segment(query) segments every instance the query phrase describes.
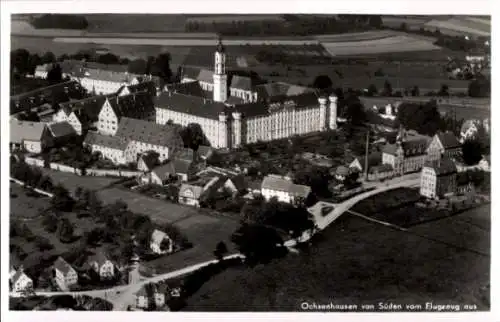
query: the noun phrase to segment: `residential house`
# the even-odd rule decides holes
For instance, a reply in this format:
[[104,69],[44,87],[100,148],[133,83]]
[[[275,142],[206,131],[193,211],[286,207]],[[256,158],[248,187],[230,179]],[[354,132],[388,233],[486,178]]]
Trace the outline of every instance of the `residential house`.
[[53,265],[55,277],[55,280],[60,289],[64,291],[68,290],[72,286],[78,284],[78,275],[75,269],[61,257],[58,257]]
[[457,189],[456,191],[457,195],[464,195],[473,194],[475,193],[475,189],[474,184],[470,181],[468,176],[466,174],[462,173],[457,173]]
[[98,115],[98,119],[97,128],[100,133],[110,135],[115,135],[118,130],[118,125],[123,117],[135,119],[149,120],[154,121],[155,117],[155,111],[152,97],[146,92],[140,92],[125,96],[121,96],[107,97]]
[[354,160],[349,164],[348,168],[351,169],[355,169],[360,172],[363,171],[363,166],[361,164],[360,158],[354,158]]
[[87,262],[93,270],[100,278],[102,280],[110,279],[114,278],[115,274],[115,266],[111,259],[107,256],[101,252],[97,252],[97,253],[88,258]]
[[182,204],[184,204],[199,207],[200,205],[200,199],[202,196],[204,192],[204,187],[200,185],[183,183],[185,184],[182,184],[179,190],[179,198],[178,202]]
[[140,156],[137,163],[137,169],[140,171],[146,172],[150,172],[159,164],[158,155],[155,151],[149,151],[140,155]]
[[44,65],[40,65],[36,66],[34,75],[37,79],[38,78],[46,79],[47,77],[48,72],[52,69],[52,64],[42,64]]
[[160,283],[158,284],[147,284],[141,287],[138,292],[135,293],[135,307],[143,309],[148,309],[152,303],[157,308],[162,307],[166,304],[166,300],[170,298],[171,294],[171,290],[169,286],[165,283]]
[[294,184],[290,178],[276,175],[267,175],[263,180],[261,186],[261,192],[265,199],[269,200],[275,196],[278,200],[278,201],[290,203],[294,203],[307,198],[311,192],[311,188],[307,186],[302,185]]
[[48,128],[53,140],[54,145],[61,146],[66,144],[70,142],[76,138],[77,134],[74,128],[70,124],[69,122],[64,121],[62,122],[52,123],[48,124]]
[[155,254],[161,254],[172,253],[174,249],[174,243],[172,239],[164,232],[157,229],[155,229],[151,235],[150,248]]
[[454,158],[461,154],[461,144],[452,132],[440,132],[435,134],[432,140],[427,149],[428,159],[430,161],[438,161],[441,157]]
[[401,130],[400,131],[395,144],[388,144],[384,146],[382,156],[382,164],[390,164],[394,170],[395,175],[401,175],[413,172],[420,171],[427,157],[427,148],[431,140],[430,137],[418,134],[416,132]]
[[138,82],[140,83],[135,84],[125,85],[120,88],[119,89],[116,93],[119,96],[127,96],[127,95],[139,93],[146,92],[150,95],[154,96],[158,94],[161,90],[161,88],[157,87],[157,83],[155,81],[149,80],[148,81],[149,77],[148,77],[143,81]]
[[89,132],[86,136],[84,140],[83,145],[89,147],[93,153],[97,152],[101,153],[102,157],[110,160],[115,164],[127,164],[126,151],[129,144],[124,138],[103,135],[95,132]]
[[161,162],[170,158],[176,150],[183,147],[183,142],[178,130],[178,127],[169,125],[162,125],[142,120],[124,117],[120,120],[118,129],[115,136],[131,142],[126,152],[126,157],[128,162],[137,162],[138,156],[145,152],[154,151],[158,153],[158,160]]
[[184,182],[191,180],[195,173],[194,169],[195,170],[193,162],[184,160],[177,159],[173,159],[168,161],[164,164],[155,168],[151,172],[151,183],[159,185],[163,185],[167,182],[173,180],[175,181],[179,179]]
[[434,198],[438,199],[450,194],[456,193],[457,189],[457,169],[454,162],[448,158],[443,158],[436,161],[427,161],[422,170],[421,177],[420,194],[428,198]]
[[381,165],[373,166],[369,168],[368,175],[368,180],[382,180],[393,177],[394,175],[394,170],[390,164],[383,164]]
[[40,153],[46,149],[52,147],[53,143],[53,140],[49,131],[45,123],[37,122],[20,121],[15,119],[11,119],[10,124],[10,140],[11,150],[17,150],[22,149],[32,153]]
[[13,292],[25,292],[33,290],[33,280],[25,274],[24,270],[21,266],[17,271],[12,278],[11,282]]

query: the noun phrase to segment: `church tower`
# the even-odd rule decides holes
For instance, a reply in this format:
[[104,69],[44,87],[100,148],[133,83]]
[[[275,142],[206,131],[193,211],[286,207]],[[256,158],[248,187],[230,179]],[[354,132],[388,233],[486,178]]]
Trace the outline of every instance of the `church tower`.
[[215,54],[215,66],[213,76],[213,100],[216,102],[225,102],[227,99],[227,77],[225,68],[226,58],[225,51],[221,41],[221,38],[219,40]]

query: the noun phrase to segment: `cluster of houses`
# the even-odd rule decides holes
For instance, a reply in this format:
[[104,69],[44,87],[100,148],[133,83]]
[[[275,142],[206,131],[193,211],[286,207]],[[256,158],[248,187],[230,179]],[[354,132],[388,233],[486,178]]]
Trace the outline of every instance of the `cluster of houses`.
[[[394,144],[387,143],[382,149],[382,153],[373,153],[368,156],[368,169],[366,173],[368,181],[382,180],[402,175],[421,171],[421,195],[430,198],[440,198],[451,193],[463,192],[470,189],[470,183],[457,184],[457,173],[472,169],[477,169],[489,172],[489,161],[486,155],[477,165],[470,167],[464,165],[461,161],[461,143],[452,132],[440,132],[431,137],[419,134],[414,131],[407,131],[401,129]],[[356,171],[361,173],[365,172],[365,158],[356,158],[347,166],[340,166],[336,168],[335,178],[340,181],[344,181],[349,172]]]
[[[80,269],[68,263],[64,258],[59,256],[54,262],[51,268],[51,273],[53,285],[57,286],[62,291],[68,291],[78,286]],[[101,281],[110,280],[114,278],[120,268],[117,263],[112,260],[109,256],[102,252],[97,252],[88,258],[81,268],[90,273]],[[32,278],[27,275],[22,265],[16,267],[12,264],[13,260],[11,258],[11,267],[9,277],[11,291],[17,293],[24,293],[33,291],[34,287],[34,282]],[[159,255],[175,252],[176,246],[173,239],[169,237],[167,233],[155,228],[151,235],[149,246],[151,253]]]
[[134,295],[135,297],[133,306],[132,307],[136,310],[152,310],[150,309],[158,310],[169,311],[169,308],[167,304],[167,301],[172,298],[181,297],[181,291],[180,287],[168,285],[165,281],[161,281],[163,282],[144,284]]

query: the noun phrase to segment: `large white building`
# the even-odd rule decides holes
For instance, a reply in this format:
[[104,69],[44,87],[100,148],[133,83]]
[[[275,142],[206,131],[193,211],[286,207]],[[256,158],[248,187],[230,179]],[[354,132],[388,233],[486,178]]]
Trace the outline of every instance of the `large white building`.
[[215,53],[215,64],[211,84],[207,71],[200,71],[198,75],[187,75],[182,78],[183,83],[169,89],[155,98],[156,123],[163,124],[169,121],[186,126],[191,123],[199,124],[211,145],[217,148],[235,148],[248,143],[286,138],[291,136],[337,128],[337,99],[334,95],[328,98],[318,97],[314,90],[304,87],[281,83],[273,83],[254,85],[250,79],[238,76],[233,76],[229,89],[225,66],[226,58],[224,48],[220,42]]

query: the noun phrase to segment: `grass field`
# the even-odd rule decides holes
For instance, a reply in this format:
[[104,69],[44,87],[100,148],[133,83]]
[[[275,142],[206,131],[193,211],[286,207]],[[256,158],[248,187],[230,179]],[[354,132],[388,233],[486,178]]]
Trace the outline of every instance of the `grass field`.
[[39,197],[29,196],[26,194],[26,190],[22,187],[14,183],[10,183],[10,209],[11,217],[15,219],[29,220],[37,216],[39,211],[48,208],[50,205],[50,201],[47,197],[40,195],[37,196]]
[[70,173],[41,168],[43,174],[50,176],[54,183],[59,183],[66,187],[70,192],[74,192],[77,187],[79,186],[85,189],[96,190],[100,190],[121,179],[120,178],[89,176],[80,176]]
[[[489,289],[489,256],[479,254],[474,250],[479,249],[485,253],[489,252],[489,234],[483,230],[468,227],[462,223],[459,229],[454,226],[458,219],[467,218],[471,227],[477,220],[475,214],[463,214],[447,222],[435,221],[419,227],[419,231],[402,232],[348,215],[344,216],[321,234],[310,249],[299,254],[288,254],[286,258],[275,261],[265,266],[258,266],[252,269],[230,269],[208,281],[188,302],[186,311],[300,311],[300,304],[305,301],[321,304],[376,304],[381,301],[405,304],[431,301],[437,304],[476,304],[479,310],[489,310],[489,293],[483,289]],[[489,219],[489,209],[481,209],[481,222]],[[439,241],[436,235],[446,236]]]

